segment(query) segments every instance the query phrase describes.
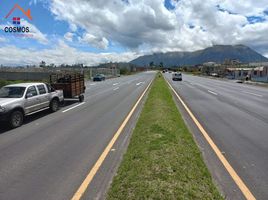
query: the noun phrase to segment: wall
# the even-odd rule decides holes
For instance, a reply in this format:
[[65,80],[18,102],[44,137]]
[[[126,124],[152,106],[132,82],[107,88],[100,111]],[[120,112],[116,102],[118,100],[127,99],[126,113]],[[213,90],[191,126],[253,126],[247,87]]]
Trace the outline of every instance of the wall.
[[6,80],[10,80],[12,81],[16,80],[31,81],[49,80],[50,72],[0,72],[0,79]]
[[86,79],[89,79],[97,74],[104,74],[107,78],[116,77],[121,74],[119,69],[99,68],[85,68],[81,69],[57,68],[54,69],[49,71],[45,71],[42,69],[44,71],[32,71],[32,69],[28,69],[24,68],[26,69],[0,69],[0,79],[13,81],[15,80],[32,81],[49,80],[49,78],[50,74],[57,73],[84,73]]

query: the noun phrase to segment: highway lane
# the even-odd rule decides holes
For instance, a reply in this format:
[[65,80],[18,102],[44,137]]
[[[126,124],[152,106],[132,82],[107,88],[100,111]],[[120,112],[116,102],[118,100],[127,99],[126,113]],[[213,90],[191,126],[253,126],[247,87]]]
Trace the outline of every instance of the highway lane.
[[[165,74],[166,78],[190,108],[209,134],[238,174],[246,184],[257,199],[268,199],[268,148],[268,89],[259,87],[239,84],[231,81],[224,81],[188,75],[183,75],[183,82],[172,82],[170,74]],[[227,190],[230,190],[229,185],[224,185],[223,189],[228,194]],[[230,200],[234,198],[229,196]]]
[[144,90],[155,76],[155,72],[148,72],[130,76],[117,78],[95,83],[87,82],[87,88],[85,96],[85,104],[74,103],[62,108],[58,112],[50,114],[46,112],[40,113],[26,120],[26,124],[17,129],[11,130],[0,127],[0,178],[0,199],[39,199],[37,200],[48,199],[71,199],[74,194],[106,146]]

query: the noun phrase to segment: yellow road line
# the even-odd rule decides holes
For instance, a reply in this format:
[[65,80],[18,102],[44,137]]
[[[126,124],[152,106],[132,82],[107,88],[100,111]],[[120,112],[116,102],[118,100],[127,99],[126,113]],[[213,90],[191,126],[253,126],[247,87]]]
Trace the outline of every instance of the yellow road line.
[[190,116],[196,125],[207,141],[219,159],[234,181],[240,189],[243,194],[247,200],[254,200],[256,199],[253,195],[249,189],[230,164],[210,137],[209,135],[197,119],[193,114],[189,108],[171,85],[167,80],[166,81],[183,106]]
[[83,195],[87,189],[91,182],[101,166],[107,156],[114,144],[117,140],[125,127],[138,106],[142,99],[145,95],[153,81],[150,82],[150,83],[144,91],[125,119],[113,137],[101,155],[98,159],[93,167],[88,174],[85,179],[76,192],[72,198],[72,200],[80,200]]

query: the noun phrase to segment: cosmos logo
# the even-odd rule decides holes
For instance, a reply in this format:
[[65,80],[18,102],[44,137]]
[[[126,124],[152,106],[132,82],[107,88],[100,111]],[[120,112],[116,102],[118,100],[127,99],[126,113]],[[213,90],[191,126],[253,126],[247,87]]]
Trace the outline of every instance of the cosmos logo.
[[[12,25],[14,26],[7,26],[4,28],[4,32],[9,33],[14,33],[23,34],[24,37],[25,35],[25,33],[29,33],[30,31],[30,27],[26,26],[23,26],[21,23],[21,17],[12,17]],[[14,6],[6,16],[5,19],[8,19],[14,11],[15,9],[19,9],[29,20],[32,20],[31,12],[29,8],[26,12],[20,5],[16,4]]]

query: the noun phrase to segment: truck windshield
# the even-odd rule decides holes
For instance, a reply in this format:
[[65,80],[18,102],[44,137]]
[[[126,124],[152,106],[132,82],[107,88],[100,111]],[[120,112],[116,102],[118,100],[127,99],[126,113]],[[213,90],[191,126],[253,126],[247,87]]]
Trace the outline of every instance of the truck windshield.
[[0,98],[21,98],[23,95],[26,88],[24,87],[4,87],[0,89]]

